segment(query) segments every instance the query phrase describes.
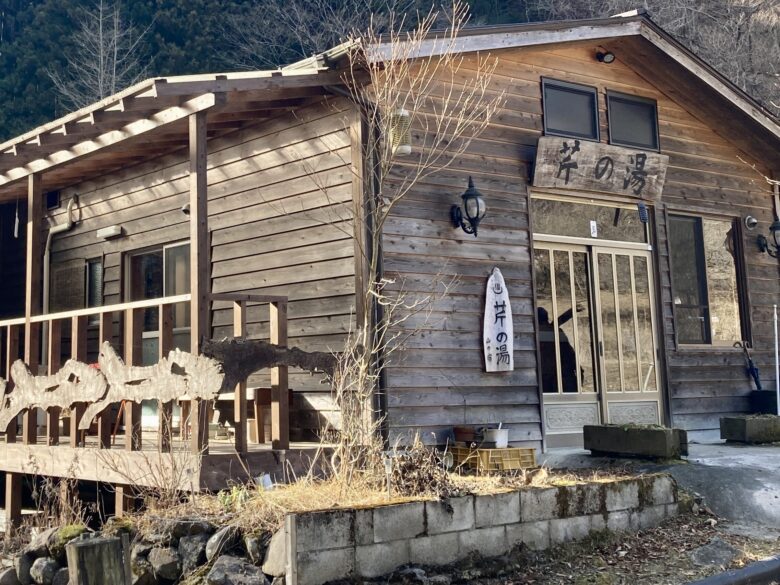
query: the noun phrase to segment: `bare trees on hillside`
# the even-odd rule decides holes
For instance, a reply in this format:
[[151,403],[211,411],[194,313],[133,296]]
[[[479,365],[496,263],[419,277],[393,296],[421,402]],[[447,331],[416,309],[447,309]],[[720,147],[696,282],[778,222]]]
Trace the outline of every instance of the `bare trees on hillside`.
[[67,64],[63,71],[49,70],[48,74],[66,107],[77,109],[113,94],[143,78],[147,73],[148,64],[145,60],[142,41],[148,29],[140,31],[125,19],[118,4],[112,4],[106,0],[99,0],[94,8],[82,12],[77,28],[72,37],[73,50],[66,54]]
[[369,28],[383,33],[389,30],[391,15],[406,15],[406,26],[415,27],[418,4],[424,4],[418,0],[266,0],[249,4],[242,11],[227,16],[223,29],[224,39],[230,49],[225,59],[229,65],[248,70],[282,66],[323,51],[339,44],[345,40],[355,31],[363,31]]

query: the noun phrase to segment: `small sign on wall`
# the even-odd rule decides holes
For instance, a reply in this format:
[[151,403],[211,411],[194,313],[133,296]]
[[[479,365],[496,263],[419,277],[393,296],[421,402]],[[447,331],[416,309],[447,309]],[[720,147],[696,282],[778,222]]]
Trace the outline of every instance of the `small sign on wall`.
[[501,270],[496,267],[488,280],[486,294],[486,302],[483,327],[483,338],[486,372],[514,371],[513,350],[513,327],[512,314],[508,292]]

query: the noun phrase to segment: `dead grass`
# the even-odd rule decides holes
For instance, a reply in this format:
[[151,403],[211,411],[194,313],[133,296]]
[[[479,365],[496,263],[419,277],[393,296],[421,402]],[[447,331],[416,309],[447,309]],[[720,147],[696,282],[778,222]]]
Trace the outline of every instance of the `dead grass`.
[[638,476],[623,470],[592,470],[581,472],[553,471],[542,469],[514,472],[501,475],[480,476],[441,471],[431,482],[431,470],[424,474],[416,462],[402,459],[415,474],[406,484],[399,483],[405,466],[396,467],[391,492],[371,475],[354,475],[348,483],[336,478],[324,479],[302,478],[291,484],[279,485],[267,490],[255,485],[236,486],[230,490],[212,495],[196,495],[187,500],[165,508],[156,508],[146,516],[138,516],[136,525],[143,532],[153,530],[159,520],[197,516],[222,524],[235,525],[249,533],[269,533],[281,528],[285,514],[326,510],[364,508],[415,501],[435,500],[469,494],[480,495],[524,489],[593,483],[606,483]]

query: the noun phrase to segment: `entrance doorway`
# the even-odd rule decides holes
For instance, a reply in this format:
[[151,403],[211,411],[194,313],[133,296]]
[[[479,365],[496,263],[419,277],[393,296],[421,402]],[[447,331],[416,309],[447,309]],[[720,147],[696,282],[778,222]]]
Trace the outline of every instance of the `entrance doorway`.
[[581,238],[564,237],[565,243],[550,236],[536,236],[534,246],[534,263],[546,436],[548,447],[582,446],[582,426],[588,424],[613,423],[618,424],[639,423],[660,424],[661,417],[652,259],[647,245],[609,241],[580,243]]

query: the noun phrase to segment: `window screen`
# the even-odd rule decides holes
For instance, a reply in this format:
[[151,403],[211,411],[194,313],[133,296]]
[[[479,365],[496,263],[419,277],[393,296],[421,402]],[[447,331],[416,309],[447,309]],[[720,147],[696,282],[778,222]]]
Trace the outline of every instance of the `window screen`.
[[87,260],[86,273],[86,304],[87,308],[100,307],[103,303],[103,267],[101,259]]
[[597,92],[596,88],[554,80],[543,79],[543,98],[545,134],[583,138],[598,141],[599,137]]
[[659,150],[657,114],[657,106],[654,100],[612,92],[608,92],[607,97],[610,139],[611,144],[643,148],[651,150]]

